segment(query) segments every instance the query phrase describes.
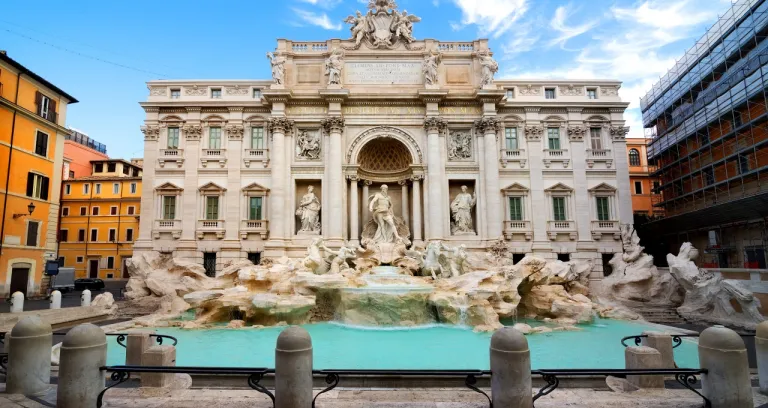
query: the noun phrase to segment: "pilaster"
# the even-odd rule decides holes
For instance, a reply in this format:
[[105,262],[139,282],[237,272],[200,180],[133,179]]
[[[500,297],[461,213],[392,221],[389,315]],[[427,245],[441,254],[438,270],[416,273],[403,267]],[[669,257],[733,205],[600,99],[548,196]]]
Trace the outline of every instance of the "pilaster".
[[439,139],[439,135],[447,126],[445,120],[436,116],[426,117],[424,125],[427,131],[427,171],[428,193],[429,204],[427,224],[427,240],[442,239],[444,236],[443,225],[445,221],[443,207],[448,204],[443,202],[444,170],[445,167],[441,157],[441,148]]

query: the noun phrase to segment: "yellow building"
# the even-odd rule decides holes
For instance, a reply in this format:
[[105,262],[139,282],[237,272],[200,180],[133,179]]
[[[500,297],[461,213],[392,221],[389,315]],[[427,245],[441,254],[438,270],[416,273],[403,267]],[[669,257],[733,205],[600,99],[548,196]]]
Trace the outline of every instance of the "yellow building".
[[61,219],[59,235],[59,259],[65,267],[75,268],[77,278],[123,279],[128,277],[125,262],[133,254],[133,242],[138,236],[141,190],[141,167],[120,159],[91,160],[91,176],[73,178],[64,181],[61,203]]
[[0,51],[0,209],[2,216],[0,223],[0,297],[6,297],[17,290],[28,296],[40,295],[45,289],[42,285],[46,261],[56,261],[56,240],[63,159],[63,147],[65,136],[71,132],[64,127],[68,103],[77,103],[76,99]]

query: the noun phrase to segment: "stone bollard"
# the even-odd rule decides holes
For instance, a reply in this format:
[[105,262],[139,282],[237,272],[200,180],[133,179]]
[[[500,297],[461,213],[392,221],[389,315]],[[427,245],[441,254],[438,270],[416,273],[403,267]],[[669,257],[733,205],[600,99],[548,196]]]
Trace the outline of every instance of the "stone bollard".
[[149,330],[143,331],[132,332],[127,335],[126,346],[126,356],[125,365],[142,365],[142,356],[153,344],[154,338],[150,337],[150,334],[154,334],[155,330]]
[[7,340],[9,353],[6,380],[6,393],[11,394],[38,395],[44,393],[49,389],[51,372],[51,357],[52,329],[50,324],[43,321],[37,316],[29,316],[20,320],[13,328]]
[[[663,361],[662,354],[654,348],[642,346],[633,346],[625,348],[625,369],[658,369],[662,368]],[[636,387],[641,388],[664,388],[664,376],[660,375],[626,375],[627,382]]]
[[313,359],[313,352],[311,338],[306,330],[297,326],[291,326],[280,333],[277,340],[275,354],[276,371],[275,376],[275,388],[276,408],[308,408],[312,407],[313,389],[313,379],[312,375]]
[[60,309],[61,307],[61,292],[57,290],[55,290],[51,292],[50,299],[50,309]]
[[490,349],[490,365],[492,374],[491,378],[492,398],[493,406],[512,408],[533,408],[530,352],[526,338],[521,332],[510,327],[506,327],[496,331],[491,338]]
[[700,334],[698,347],[700,364],[702,369],[707,369],[708,373],[702,375],[702,392],[711,402],[711,408],[753,408],[753,401],[748,360],[745,344],[739,335],[732,330],[721,326],[714,326],[705,330]]
[[81,295],[81,307],[91,306],[91,291],[87,289],[84,289]]
[[672,336],[668,334],[654,331],[645,331],[641,333],[648,336],[644,338],[643,337],[641,345],[655,349],[661,354],[662,366],[656,368],[675,368],[675,364],[673,351]]
[[12,294],[11,298],[11,302],[10,313],[18,313],[23,312],[24,306],[24,294],[17,291]]
[[755,342],[757,366],[759,377],[759,388],[761,393],[768,394],[768,321],[764,321],[757,325],[756,332]]
[[[151,366],[176,367],[176,347],[169,345],[150,346],[142,355],[141,366]],[[141,387],[169,387],[173,382],[175,374],[171,373],[142,373],[141,377]]]
[[99,369],[106,365],[107,347],[106,335],[102,329],[92,324],[81,324],[70,330],[64,338],[60,352],[60,358],[59,379],[57,395],[57,408],[71,408],[92,407],[96,406],[98,396],[105,387],[105,373]]

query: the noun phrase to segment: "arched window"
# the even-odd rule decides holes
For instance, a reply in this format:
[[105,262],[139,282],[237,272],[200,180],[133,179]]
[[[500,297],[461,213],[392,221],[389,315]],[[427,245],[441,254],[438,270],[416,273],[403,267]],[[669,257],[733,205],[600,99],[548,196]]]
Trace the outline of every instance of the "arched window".
[[641,165],[640,154],[638,150],[633,148],[629,152],[629,165],[632,166],[639,166]]

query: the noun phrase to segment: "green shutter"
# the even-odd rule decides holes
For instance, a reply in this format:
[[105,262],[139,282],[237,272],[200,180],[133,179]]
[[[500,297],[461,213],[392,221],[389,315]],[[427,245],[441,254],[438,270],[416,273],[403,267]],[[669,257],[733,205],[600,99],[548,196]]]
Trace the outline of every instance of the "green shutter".
[[517,132],[517,128],[505,128],[505,145],[507,150],[517,150],[518,148]]
[[218,220],[219,214],[219,197],[215,196],[208,196],[206,199],[206,220]]
[[264,135],[263,128],[259,127],[253,127],[252,132],[251,149],[264,149]]
[[251,197],[249,201],[249,220],[262,220],[262,197]]
[[522,201],[521,197],[509,197],[510,213],[510,221],[519,221],[523,220],[522,207]]
[[599,221],[606,221],[610,220],[609,203],[607,197],[596,197],[597,211],[597,217]]
[[209,130],[209,149],[221,149],[221,127],[211,127]]
[[166,219],[171,220],[175,219],[175,202],[176,196],[164,196],[164,203],[163,218]]
[[550,150],[560,150],[560,133],[558,128],[548,128],[548,146]]
[[172,127],[168,128],[168,148],[171,149],[177,149],[179,146],[179,128],[177,127]]
[[564,197],[553,197],[553,213],[555,221],[566,221],[565,199]]

